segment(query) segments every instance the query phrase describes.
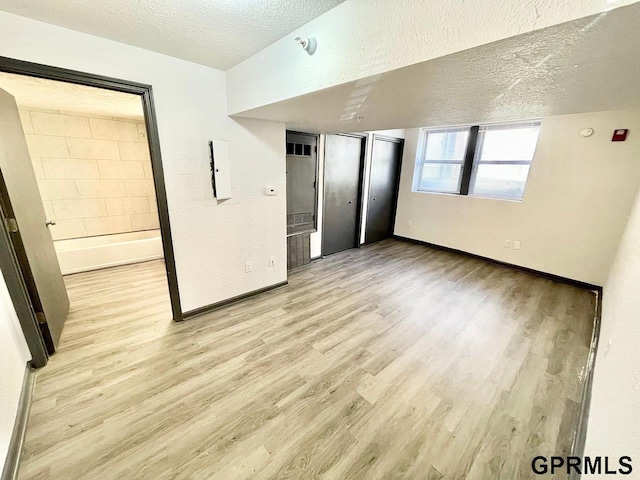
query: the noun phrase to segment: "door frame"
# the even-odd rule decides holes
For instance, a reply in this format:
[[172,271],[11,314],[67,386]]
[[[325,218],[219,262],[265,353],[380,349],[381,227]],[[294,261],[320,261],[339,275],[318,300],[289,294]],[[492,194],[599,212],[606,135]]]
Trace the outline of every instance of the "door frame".
[[[365,190],[364,185],[365,176],[366,154],[369,135],[365,133],[364,134],[350,133],[340,133],[335,135],[361,139],[361,150],[359,170],[358,190],[357,211],[357,218],[356,233],[354,241],[356,249],[362,247],[360,240],[361,236],[363,221],[363,207]],[[326,138],[329,134],[325,135],[325,142],[323,150],[323,184],[322,189],[323,193],[322,210],[322,227],[321,250],[321,258],[325,257],[324,251],[326,228],[325,229],[326,213],[326,166]]]
[[[400,160],[397,167],[396,178],[396,184],[394,185],[393,200],[393,213],[391,222],[392,224],[392,236],[395,225],[397,210],[397,206],[398,202],[404,150],[404,146],[405,140],[398,137],[392,137],[373,133],[371,141],[371,164],[369,170],[368,188],[366,193],[367,197],[367,205],[369,205],[371,185],[371,178],[373,162],[373,157],[375,145],[375,141],[378,140],[396,143],[400,144]],[[367,242],[366,233],[366,224],[365,226],[364,245],[370,244],[376,242]]]
[[296,135],[302,135],[316,138],[316,149],[315,153],[316,157],[315,180],[315,187],[316,193],[314,201],[314,228],[306,231],[297,232],[292,234],[287,234],[287,237],[294,235],[305,233],[314,233],[318,231],[318,214],[319,204],[318,200],[319,194],[319,190],[318,185],[320,173],[320,163],[319,154],[320,134],[311,133],[292,130],[285,130],[285,148],[287,141],[287,135],[290,133]]
[[[174,321],[183,321],[183,315],[181,307],[169,215],[159,138],[153,93],[151,85],[94,74],[67,69],[20,60],[0,56],[0,71],[10,73],[105,89],[137,95],[141,98],[150,154],[163,249],[172,313]],[[25,299],[20,297],[17,285],[13,281],[11,287],[16,295],[14,300],[16,309],[24,314],[25,307],[30,305],[24,305]],[[16,265],[12,267],[7,263],[9,271],[5,272],[5,278],[9,277],[13,278],[17,274],[21,276],[21,271],[15,271]],[[32,338],[27,338],[27,344],[37,346],[37,342]],[[28,327],[25,331],[25,336],[34,334]],[[0,252],[4,246],[0,240]],[[37,353],[32,352],[34,359]]]

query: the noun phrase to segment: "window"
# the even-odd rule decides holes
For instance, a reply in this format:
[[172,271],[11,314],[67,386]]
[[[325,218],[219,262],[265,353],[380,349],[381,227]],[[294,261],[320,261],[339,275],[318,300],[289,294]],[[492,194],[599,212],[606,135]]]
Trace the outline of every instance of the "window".
[[425,191],[455,193],[459,192],[461,176],[469,133],[469,128],[457,128],[455,129],[431,130],[424,130],[424,136],[422,140],[422,159],[419,164],[416,186],[416,190]]
[[523,122],[512,124],[475,126],[460,128],[429,130],[422,130],[422,141],[417,160],[414,187],[415,191],[450,193],[512,199],[522,199],[530,166],[534,154],[540,126],[540,122]]

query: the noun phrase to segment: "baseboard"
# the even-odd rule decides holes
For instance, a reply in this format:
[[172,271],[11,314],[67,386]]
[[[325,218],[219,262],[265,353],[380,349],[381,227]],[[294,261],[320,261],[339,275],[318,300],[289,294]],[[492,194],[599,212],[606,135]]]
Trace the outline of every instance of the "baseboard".
[[242,301],[260,294],[288,285],[288,281],[284,281],[259,289],[243,294],[218,302],[195,309],[183,313],[183,319],[188,319],[202,315],[219,309]]
[[[585,448],[587,431],[592,391],[593,380],[595,365],[599,343],[601,325],[602,307],[602,291],[596,293],[596,305],[593,331],[587,363],[585,375],[585,384],[581,398],[578,426],[572,447],[571,456],[583,458],[585,453]],[[572,480],[579,480],[582,475],[573,471],[569,478]]]
[[439,245],[419,240],[401,236],[393,235],[395,239],[453,253],[459,254],[478,259],[502,266],[506,267],[526,273],[546,278],[554,281],[597,292],[602,292],[602,286],[600,286],[561,276],[505,262],[498,260],[449,247]]
[[36,370],[27,365],[25,372],[16,418],[1,478],[3,480],[16,480],[18,476],[20,461],[26,435],[27,426],[36,376]]

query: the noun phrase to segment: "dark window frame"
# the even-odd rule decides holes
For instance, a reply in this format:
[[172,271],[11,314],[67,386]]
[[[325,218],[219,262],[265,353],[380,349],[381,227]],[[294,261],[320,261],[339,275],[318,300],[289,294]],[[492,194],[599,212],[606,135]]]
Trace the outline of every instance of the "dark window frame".
[[[513,127],[536,124],[541,128],[541,119],[531,119],[503,123],[496,123],[452,126],[448,127],[424,128],[420,129],[418,147],[414,170],[413,193],[424,193],[458,195],[501,200],[521,201],[524,197],[524,191],[522,197],[516,197],[470,193],[471,181],[474,168],[481,163],[485,165],[531,165],[535,156],[530,160],[509,161],[509,160],[481,161],[476,156],[477,151],[482,148],[479,139],[480,128],[506,126],[514,126]],[[448,191],[420,188],[420,179],[423,166],[428,163],[447,164],[460,164],[455,160],[430,161],[423,158],[418,158],[419,155],[425,155],[428,139],[428,132],[432,131],[455,130],[468,129],[467,143],[462,162],[462,166],[457,191]],[[416,176],[417,171],[421,174]]]

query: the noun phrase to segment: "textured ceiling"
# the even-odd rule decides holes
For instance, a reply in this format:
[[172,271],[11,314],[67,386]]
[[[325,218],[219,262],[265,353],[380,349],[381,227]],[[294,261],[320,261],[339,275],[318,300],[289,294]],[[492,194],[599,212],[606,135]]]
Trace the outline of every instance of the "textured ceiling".
[[1,10],[157,52],[225,70],[247,58],[299,27],[339,4],[345,0],[110,0],[106,1],[68,0],[45,1],[41,0],[1,0],[0,5]]
[[31,108],[79,113],[103,116],[125,118],[135,120],[140,120],[144,119],[140,96],[97,88],[72,84],[68,83],[0,72],[0,88],[13,95],[20,109],[26,109]]
[[640,107],[640,64],[637,60],[640,56],[640,2],[630,6],[503,40],[450,55],[243,112],[239,116],[284,122],[292,129],[316,132],[340,132],[458,124],[532,118],[542,116]]

